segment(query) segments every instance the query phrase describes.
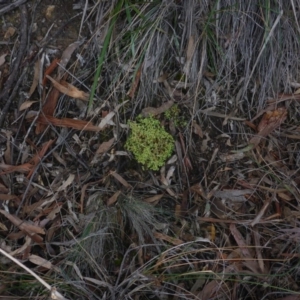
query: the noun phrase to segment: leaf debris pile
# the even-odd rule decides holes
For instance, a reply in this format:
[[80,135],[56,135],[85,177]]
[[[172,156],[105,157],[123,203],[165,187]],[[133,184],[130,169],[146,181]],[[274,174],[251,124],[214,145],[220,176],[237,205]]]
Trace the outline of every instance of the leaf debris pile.
[[[0,294],[12,297],[34,297],[43,299],[74,299],[252,299],[299,299],[299,244],[300,166],[299,129],[299,82],[298,1],[282,1],[263,6],[259,1],[220,1],[208,4],[204,1],[157,1],[149,2],[125,0],[52,3],[31,0],[0,4],[0,12],[4,21],[0,38],[0,225],[1,275]],[[139,164],[125,146],[130,133],[130,125],[141,116],[155,118],[174,140],[173,151],[158,170],[152,171]],[[26,267],[40,279],[38,283]]]

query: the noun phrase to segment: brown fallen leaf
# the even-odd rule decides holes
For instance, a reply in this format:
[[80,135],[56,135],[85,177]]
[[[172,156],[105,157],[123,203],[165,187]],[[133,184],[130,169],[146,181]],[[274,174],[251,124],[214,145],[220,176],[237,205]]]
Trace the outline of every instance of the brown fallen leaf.
[[5,201],[10,200],[17,199],[19,198],[15,195],[4,194],[0,194],[0,201]]
[[259,133],[266,129],[267,126],[268,128],[269,132],[270,130],[272,131],[280,125],[286,119],[287,115],[287,111],[285,107],[280,107],[275,110],[266,112],[257,127],[257,129]]
[[8,54],[4,54],[0,56],[0,66],[1,66],[5,63],[5,59]]
[[15,250],[11,252],[8,253],[12,256],[14,256],[18,254],[22,253],[31,245],[32,241],[32,239],[28,236],[26,236],[25,239],[25,243],[19,248],[18,248]]
[[[55,79],[55,80],[59,81],[62,79],[64,72],[65,74],[65,69],[69,61],[71,56],[74,51],[81,44],[80,40],[69,45],[64,51],[61,58],[57,73],[59,73],[58,74]],[[55,111],[60,93],[55,87],[53,87],[45,100],[44,106],[43,106],[42,110],[42,114],[45,115],[53,116]],[[45,129],[45,124],[39,123],[37,123],[35,133],[38,134],[42,133]],[[63,76],[66,78],[67,74]],[[56,66],[57,62],[56,64],[53,64]]]
[[71,84],[63,80],[60,81],[60,83],[48,75],[45,76],[52,82],[52,83],[55,88],[62,93],[67,95],[73,98],[79,99],[84,101],[88,101],[89,97],[89,94],[82,91],[77,88]]
[[106,152],[110,149],[113,144],[115,140],[115,138],[110,139],[109,141],[101,143],[96,152],[97,155],[100,155]]
[[[107,125],[112,123],[112,119],[121,107],[125,105],[129,100],[127,100],[123,102],[122,103],[117,105],[114,110],[109,112],[110,113],[105,114],[105,117],[103,118],[98,126],[101,130],[105,128],[106,126]],[[120,125],[121,127],[121,124]]]
[[229,227],[232,234],[241,251],[242,254],[245,259],[243,263],[245,266],[253,272],[253,274],[259,274],[261,273],[260,268],[257,261],[253,258],[252,251],[251,247],[248,246],[245,240],[242,235],[236,227],[235,223],[231,223]]
[[65,73],[65,69],[70,59],[72,54],[82,43],[82,41],[77,41],[72,43],[63,51],[63,52],[58,69],[58,79],[61,79],[64,73]]
[[73,174],[69,174],[69,176],[63,183],[57,190],[57,192],[60,192],[66,190],[67,187],[72,184],[75,178],[75,175]]
[[45,87],[47,83],[47,75],[51,75],[56,68],[58,67],[58,62],[59,64],[60,60],[61,59],[55,58],[47,68],[45,71],[43,80],[42,85]]
[[49,142],[44,143],[42,148],[29,162],[19,165],[15,166],[4,164],[0,164],[0,169],[3,169],[4,171],[0,173],[0,175],[8,174],[18,171],[16,172],[26,173],[28,172],[27,178],[29,179],[33,173],[35,169],[42,159],[50,146],[53,144],[54,140],[47,141]]
[[8,231],[8,229],[4,224],[0,222],[0,229],[4,231]]
[[184,214],[182,210],[182,208],[180,204],[176,204],[175,206],[175,210],[174,214],[176,218],[179,218],[183,216]]
[[249,144],[256,146],[260,143],[261,138],[265,137],[280,126],[286,119],[287,117],[287,109],[283,107],[279,108],[276,108],[278,109],[272,111],[268,111],[265,113],[258,126],[257,125],[258,134],[252,138],[249,142]]
[[10,26],[5,33],[4,38],[5,40],[9,39],[15,34],[16,30],[14,27]]
[[36,167],[37,167],[41,160],[45,155],[48,150],[55,141],[56,140],[49,140],[49,141],[44,143],[42,149],[28,162],[31,163],[33,166],[31,170],[30,170],[28,175],[27,176],[28,180],[30,178],[34,171]]
[[116,179],[123,185],[127,188],[130,189],[132,189],[132,186],[120,175],[114,171],[110,171],[110,175],[111,175]]
[[[30,98],[33,93],[38,85],[40,76],[41,64],[41,60],[39,59],[35,62],[34,69],[34,76],[33,81],[31,85],[30,89],[28,93],[28,98]],[[19,109],[20,111],[22,110],[20,109]]]
[[20,165],[17,166],[9,165],[3,163],[1,164],[0,165],[0,169],[4,170],[4,171],[0,173],[0,175],[10,174],[11,173],[16,172],[25,173],[30,172],[31,168],[32,170],[33,165],[29,163],[27,163]]
[[165,112],[166,111],[171,108],[174,103],[175,102],[171,100],[163,104],[160,107],[156,108],[152,107],[147,107],[143,109],[141,114],[142,114],[143,117],[155,116]]
[[[58,100],[60,93],[56,88],[52,88],[46,99],[46,100],[42,109],[42,113],[40,114],[40,118],[44,119],[44,116],[53,116]],[[45,129],[49,122],[44,123],[43,124],[42,121],[38,122],[36,128],[35,133],[38,134],[42,133]],[[30,118],[27,119],[30,120]]]
[[117,199],[121,193],[121,191],[117,191],[115,194],[108,199],[107,204],[108,207],[113,205],[117,200]]
[[54,220],[57,215],[61,210],[63,206],[62,207],[62,203],[55,203],[54,207],[55,206],[56,206],[55,208],[51,210],[51,212],[47,215],[46,219],[50,220]]
[[37,103],[37,101],[28,101],[30,100],[26,101],[23,103],[21,105],[19,109],[19,111],[22,111],[32,106],[32,104]]
[[203,132],[201,128],[196,122],[197,121],[193,121],[193,126],[192,124],[193,128],[193,132],[199,136],[201,138],[203,138]]
[[50,270],[50,269],[54,268],[53,267],[52,263],[45,259],[39,256],[35,255],[34,256],[33,254],[28,257],[28,260],[34,264],[45,268]]
[[184,166],[187,173],[188,173],[193,170],[193,165],[192,167],[191,160],[190,161],[189,156],[186,150],[184,138],[181,132],[179,132],[180,142],[182,150],[183,156],[184,154],[183,162],[184,162],[183,166]]
[[48,5],[46,9],[45,15],[46,19],[50,20],[53,16],[53,12],[54,12],[56,6],[54,5]]
[[158,202],[163,196],[163,194],[158,194],[160,195],[157,195],[143,199],[143,201],[149,203],[154,204],[154,205],[158,203]]
[[262,273],[266,273],[265,270],[266,269],[265,266],[264,259],[262,255],[262,250],[263,248],[260,242],[260,234],[257,228],[254,228],[253,230],[253,234],[254,238],[255,246],[256,255],[260,269]]
[[182,240],[168,236],[168,235],[161,233],[155,231],[153,234],[155,238],[159,239],[164,240],[175,246],[180,245],[184,243]]
[[131,98],[135,97],[134,96],[135,92],[136,91],[140,81],[142,66],[143,68],[143,64],[141,64],[137,72],[136,71],[136,75],[133,83],[132,84],[132,85],[128,93],[126,94]]
[[41,234],[45,234],[45,233],[44,229],[38,226],[31,224],[26,221],[20,219],[16,216],[9,213],[4,210],[0,210],[1,215],[2,214],[10,221],[21,230],[24,231],[32,237],[31,234],[34,233]]
[[249,248],[246,243],[246,242],[241,234],[236,227],[235,224],[231,223],[229,228],[230,228],[231,233],[233,236],[238,245],[242,252],[243,256],[247,258],[251,258],[252,256],[249,250]]
[[273,200],[269,197],[270,198],[266,199],[264,204],[260,210],[259,212],[254,219],[250,224],[252,227],[260,222],[267,209],[271,203],[272,201]]
[[[71,128],[78,130],[89,131],[97,132],[102,130],[104,129],[97,126],[94,126],[90,121],[78,120],[67,118],[58,119],[50,115],[42,115],[42,114],[38,117],[37,122],[44,125],[48,125],[51,124],[55,126]],[[26,119],[29,120],[30,122],[30,119]]]
[[236,152],[238,153],[230,154],[220,154],[219,157],[220,158],[222,162],[232,162],[243,159],[245,155],[244,152]]
[[115,115],[115,111],[112,111],[110,112],[103,118],[98,126],[99,128],[103,129],[111,120]]
[[188,77],[190,68],[192,58],[195,50],[195,41],[194,36],[191,35],[189,38],[186,53],[186,60],[185,64],[183,68],[183,71]]
[[210,227],[210,240],[214,242],[214,241],[216,237],[216,229],[213,223],[212,223]]

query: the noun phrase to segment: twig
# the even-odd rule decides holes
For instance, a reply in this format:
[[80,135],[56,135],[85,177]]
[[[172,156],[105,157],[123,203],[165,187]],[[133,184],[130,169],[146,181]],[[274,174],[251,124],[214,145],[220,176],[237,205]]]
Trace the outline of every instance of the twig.
[[23,4],[28,1],[26,0],[19,0],[15,2],[8,5],[1,9],[0,10],[0,16],[9,11],[14,9]]
[[46,282],[30,269],[24,265],[19,261],[13,257],[8,253],[4,251],[4,250],[0,248],[0,253],[2,254],[15,263],[26,271],[30,274],[36,279],[43,285],[51,292],[51,299],[65,300],[67,299],[58,292],[55,290],[57,289],[52,287]]

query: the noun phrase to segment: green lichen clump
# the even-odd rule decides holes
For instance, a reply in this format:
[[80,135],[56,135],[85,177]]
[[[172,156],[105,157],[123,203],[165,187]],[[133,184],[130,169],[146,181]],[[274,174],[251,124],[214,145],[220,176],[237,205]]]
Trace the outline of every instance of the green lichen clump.
[[153,170],[159,170],[159,169],[171,155],[174,147],[174,140],[172,136],[168,133],[165,130],[160,124],[158,120],[157,120],[152,117],[146,118],[139,118],[135,121],[129,122],[129,126],[131,130],[131,133],[125,145],[125,148],[133,153],[137,161],[142,164],[145,168]]
[[172,121],[175,127],[184,127],[187,125],[187,121],[185,120],[183,116],[180,116],[181,111],[178,106],[179,105],[175,104],[169,109],[165,112],[165,116],[168,120]]

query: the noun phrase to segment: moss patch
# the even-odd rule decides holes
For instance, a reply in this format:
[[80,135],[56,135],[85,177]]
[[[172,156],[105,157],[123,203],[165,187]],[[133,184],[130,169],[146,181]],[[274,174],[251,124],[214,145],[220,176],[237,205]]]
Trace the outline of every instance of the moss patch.
[[172,136],[168,133],[165,130],[160,124],[158,120],[157,120],[152,117],[146,118],[138,118],[137,121],[129,122],[131,133],[125,145],[125,148],[133,153],[137,161],[142,164],[145,168],[153,170],[159,170],[159,169],[171,155],[174,148],[174,140]]

